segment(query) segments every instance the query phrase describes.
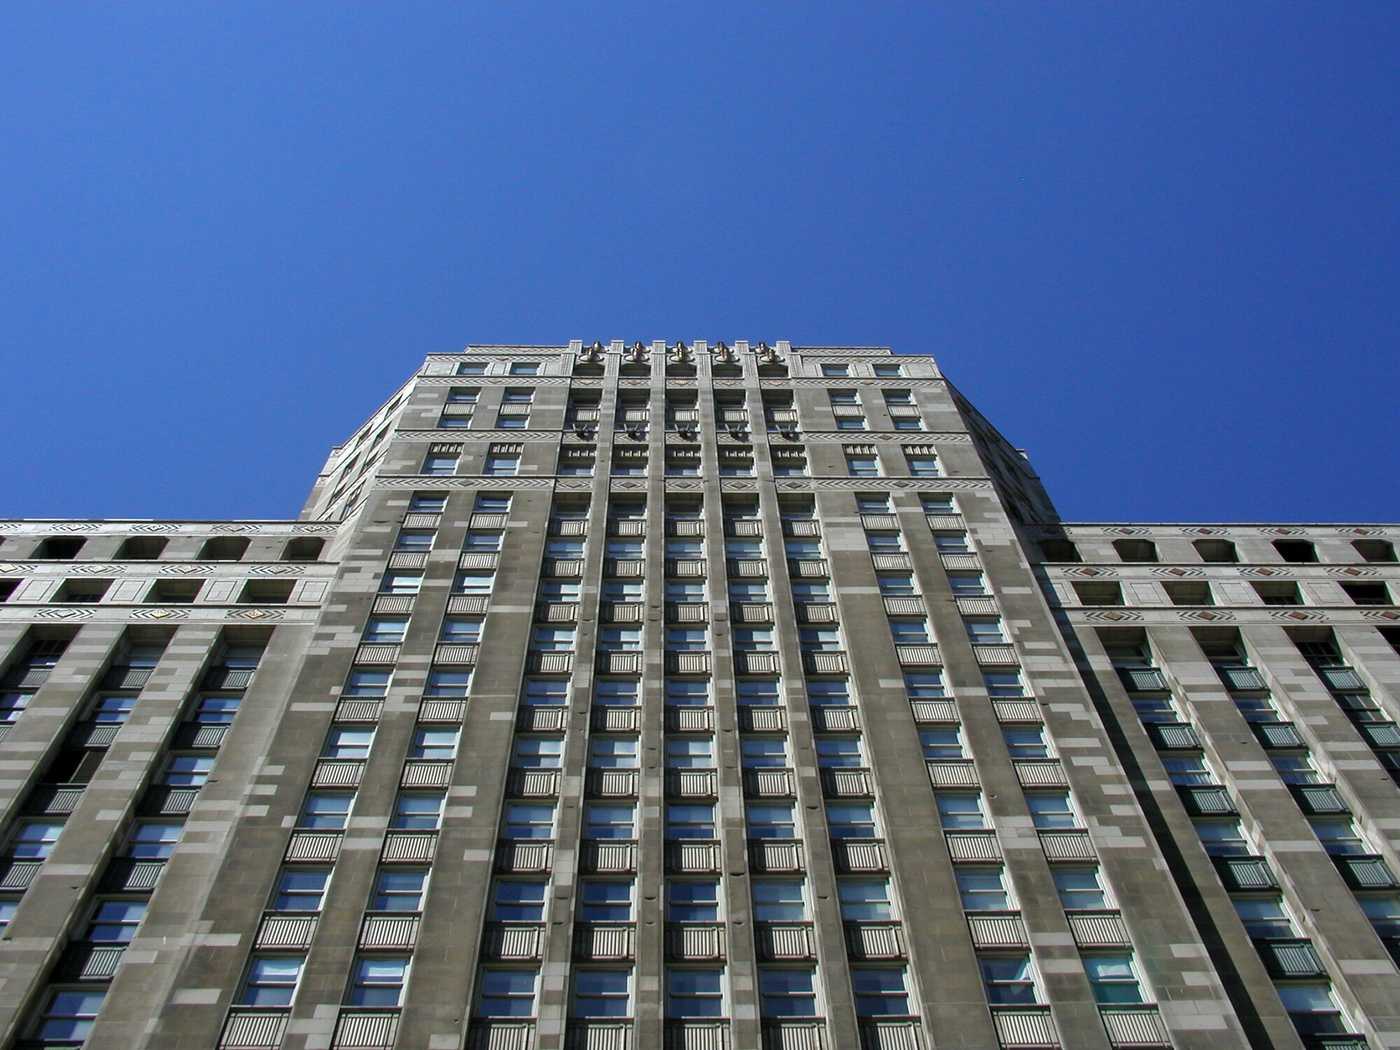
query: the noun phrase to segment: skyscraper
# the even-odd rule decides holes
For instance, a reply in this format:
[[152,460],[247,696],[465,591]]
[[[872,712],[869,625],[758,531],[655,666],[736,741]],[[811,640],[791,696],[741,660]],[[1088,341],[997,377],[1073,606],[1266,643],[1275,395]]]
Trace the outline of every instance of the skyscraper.
[[819,1050],[1400,1047],[1400,794],[1399,526],[1064,524],[1028,462],[942,376],[932,358],[875,348],[575,342],[567,346],[481,346],[435,355],[327,460],[298,521],[12,521],[0,523],[0,700],[4,859],[0,866],[0,1027],[5,1046],[354,1050]]

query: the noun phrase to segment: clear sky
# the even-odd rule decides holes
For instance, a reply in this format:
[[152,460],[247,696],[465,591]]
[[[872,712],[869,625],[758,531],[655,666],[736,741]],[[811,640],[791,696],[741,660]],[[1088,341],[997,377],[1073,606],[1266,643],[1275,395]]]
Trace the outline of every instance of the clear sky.
[[947,374],[1036,464],[1069,520],[1396,520],[1400,356],[1400,3],[1373,3],[595,3],[7,2],[0,16],[0,517],[282,517],[295,515],[325,455],[428,354],[478,343],[675,338],[877,344],[936,354]]

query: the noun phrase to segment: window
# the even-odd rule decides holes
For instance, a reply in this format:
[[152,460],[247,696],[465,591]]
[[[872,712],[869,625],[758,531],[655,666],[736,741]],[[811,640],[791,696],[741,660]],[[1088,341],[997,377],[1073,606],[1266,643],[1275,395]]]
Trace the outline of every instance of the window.
[[684,736],[671,736],[666,741],[666,767],[673,769],[714,769],[714,742],[712,737]]
[[1400,894],[1393,893],[1360,895],[1356,899],[1378,935],[1384,938],[1394,938],[1400,934]]
[[975,645],[1000,644],[1007,643],[1000,619],[967,619],[965,623],[970,641]]
[[348,1005],[364,1007],[394,1008],[400,1006],[407,981],[410,962],[409,957],[385,956],[362,956],[355,960],[347,1001]]
[[344,726],[332,726],[327,735],[321,754],[321,758],[364,759],[368,758],[375,731],[371,728],[355,728]]
[[896,917],[890,890],[890,881],[886,878],[838,878],[837,883],[841,915],[844,920],[870,922],[889,921]]
[[378,616],[370,618],[366,626],[362,640],[367,643],[398,644],[403,642],[409,621],[407,617],[386,617]]
[[1003,956],[979,956],[979,966],[988,1003],[992,1005],[1025,1005],[1038,1003],[1038,996],[1029,954]]
[[633,881],[585,879],[579,883],[580,920],[594,922],[629,922],[633,920]]
[[718,922],[720,917],[719,892],[719,879],[699,879],[695,880],[668,880],[666,886],[666,917],[669,922]]
[[866,421],[864,415],[851,415],[843,414],[836,417],[836,429],[840,431],[863,431],[867,429]]
[[636,769],[639,764],[639,740],[634,737],[592,736],[589,742],[589,766],[596,769]]
[[1379,582],[1342,582],[1341,587],[1354,604],[1359,605],[1382,606],[1392,604],[1386,584]]
[[982,809],[980,793],[959,793],[937,792],[935,797],[941,825],[944,830],[985,830],[988,826]]
[[422,910],[430,871],[425,868],[393,868],[381,868],[377,874],[369,906],[372,911],[417,912]]
[[1049,830],[1075,828],[1079,826],[1077,818],[1068,792],[1057,791],[1055,792],[1031,792],[1026,794],[1026,801],[1035,827],[1039,830]]
[[881,378],[892,378],[902,376],[902,365],[898,364],[887,364],[877,363],[872,365],[874,376]]
[[584,808],[584,826],[582,832],[584,838],[600,839],[629,840],[635,838],[635,824],[636,806],[629,803],[587,803]]
[[[696,603],[703,602],[706,598],[704,581],[686,581],[668,580],[665,586],[665,599],[670,602],[685,603]],[[746,600],[734,598],[734,585],[730,584],[731,600]],[[763,596],[747,600],[759,601],[766,600]],[[640,582],[635,585],[640,589]],[[640,594],[636,597],[640,601]]]
[[289,1007],[293,1000],[298,980],[305,961],[303,957],[255,955],[251,959],[237,1002],[239,1006],[273,1007]]
[[1352,545],[1365,562],[1384,562],[1393,563],[1397,560],[1394,546],[1390,541],[1382,540],[1355,540]]
[[342,830],[346,825],[355,798],[352,793],[319,791],[307,793],[297,824],[298,828],[317,830]]
[[740,705],[753,706],[777,706],[780,702],[780,688],[778,679],[761,679],[740,679],[737,683],[737,701]]
[[87,1039],[96,1017],[102,1006],[106,994],[105,990],[95,991],[59,991],[52,993],[36,1023],[35,1036],[46,1045],[78,1046]]
[[708,649],[708,631],[704,628],[667,628],[665,634],[665,646],[668,651],[704,651]]
[[431,549],[435,536],[435,532],[430,530],[401,530],[396,537],[394,549],[400,551],[423,552]]
[[575,648],[576,637],[574,628],[558,627],[537,627],[532,630],[531,647],[537,651],[568,652]]
[[839,630],[835,628],[799,628],[799,644],[804,652],[835,652],[843,650]]
[[816,748],[819,766],[829,768],[859,768],[865,766],[865,762],[860,737],[836,737],[823,735],[816,739]]
[[856,454],[846,453],[846,460],[848,476],[859,477],[873,477],[880,476],[879,460],[877,455],[871,454]]
[[909,1015],[910,1009],[905,967],[875,966],[856,966],[851,969],[852,984],[855,993],[856,1011],[859,1016]]
[[795,1017],[815,1017],[819,1015],[814,968],[788,968],[764,966],[759,968],[758,978],[761,1015],[768,1018]]
[[331,874],[331,868],[307,868],[298,866],[283,869],[279,874],[272,896],[271,909],[277,911],[306,912],[320,912]]
[[1317,981],[1276,983],[1276,988],[1284,1005],[1295,1025],[1300,1031],[1310,1035],[1347,1032],[1349,1028],[1347,1021],[1334,997],[1329,982]]
[[496,453],[487,455],[483,471],[483,475],[494,476],[512,476],[518,474],[520,462],[520,456],[515,454],[503,454]]
[[644,545],[642,540],[625,540],[611,539],[606,542],[605,553],[606,558],[621,560],[641,560],[644,555]]
[[911,700],[916,700],[944,698],[946,694],[941,672],[936,671],[904,673],[903,680],[907,696]]
[[764,554],[761,541],[730,538],[726,540],[726,554],[728,558],[738,560],[751,560],[763,558]]
[[713,804],[680,804],[668,803],[665,808],[665,834],[668,839],[714,839],[716,835],[714,808]]
[[1304,604],[1297,583],[1290,581],[1271,581],[1269,582],[1254,582],[1252,585],[1263,604],[1270,606],[1295,606]]
[[951,725],[946,727],[925,728],[919,729],[919,738],[925,761],[967,759],[962,743],[960,725]]
[[987,592],[984,578],[980,573],[970,572],[951,572],[948,576],[951,591],[957,597],[985,596]]
[[987,690],[989,697],[994,698],[1023,696],[1025,691],[1019,671],[1003,671],[1001,672],[983,672],[984,685]]
[[[597,648],[601,651],[607,652],[620,651],[637,651],[641,649],[642,632],[640,628],[622,628],[608,627],[599,630]],[[563,648],[572,649],[572,644]]]
[[528,970],[487,968],[482,970],[478,995],[478,1014],[484,1017],[529,1017],[535,1014],[535,993],[538,971]]
[[413,760],[450,760],[455,758],[459,736],[459,729],[433,728],[418,728],[414,731],[407,757]]
[[1010,755],[1014,759],[1040,759],[1052,757],[1049,745],[1046,739],[1043,725],[1035,725],[1020,727],[1003,727],[1002,733]]
[[922,619],[891,619],[889,624],[895,646],[928,644],[932,641],[929,631],[927,621]]
[[[800,603],[830,603],[832,599],[828,583],[823,580],[797,580],[791,582],[790,586],[794,601]],[[769,600],[766,583],[756,585],[764,589],[760,600],[765,601]]]
[[391,571],[385,573],[381,582],[380,592],[385,594],[408,595],[414,595],[418,593],[421,587],[423,577],[421,573],[413,572],[397,572]]
[[573,983],[572,1016],[582,1018],[610,1017],[615,1018],[631,1016],[631,981],[632,975],[630,970],[590,970],[584,969],[575,971]]
[[868,547],[873,554],[902,553],[904,549],[900,532],[894,531],[867,531],[865,535]]
[[[929,452],[912,453],[906,451],[906,459],[910,476],[917,477],[938,477],[942,475],[936,455]],[[920,429],[921,425],[917,419],[912,419],[913,427],[897,427],[897,429]]]
[[665,682],[665,701],[666,705],[697,707],[710,706],[710,683],[708,679],[667,678]]
[[1144,1002],[1141,986],[1135,970],[1132,953],[1092,953],[1083,956],[1083,963],[1097,1002],[1104,1005],[1139,1004]]
[[1362,839],[1351,818],[1343,816],[1335,817],[1311,816],[1307,818],[1315,833],[1327,852],[1332,855],[1352,855],[1370,852],[1367,843]]
[[825,362],[820,364],[821,375],[824,377],[846,377],[849,373],[849,364],[842,362],[835,363],[831,362]]
[[796,837],[796,830],[793,803],[748,803],[745,808],[748,833],[750,838],[773,839],[792,839]]
[[430,453],[425,457],[420,474],[438,476],[456,474],[458,456],[454,454],[444,454]]
[[1105,909],[1110,907],[1107,891],[1100,880],[1100,873],[1098,867],[1064,867],[1056,865],[1051,870],[1062,906],[1066,911]]
[[494,581],[494,573],[477,573],[463,572],[456,575],[453,585],[453,593],[463,595],[482,597],[489,596],[492,590]]
[[934,533],[935,547],[941,555],[970,553],[971,549],[968,539],[967,533],[959,531],[940,531]]
[[666,1016],[670,1018],[718,1018],[724,1016],[723,970],[719,968],[668,968],[666,974]]
[[1284,561],[1292,563],[1316,563],[1318,560],[1315,548],[1312,542],[1305,540],[1276,540],[1273,545],[1280,556]]
[[448,617],[443,620],[441,628],[440,639],[444,643],[465,644],[477,644],[480,640],[483,621],[479,619],[471,619],[456,617]]
[[809,920],[804,890],[804,881],[800,879],[756,879],[752,882],[753,918],[758,922],[803,922]]
[[1268,757],[1283,781],[1288,784],[1315,784],[1322,783],[1323,779],[1307,752],[1295,752],[1293,753],[1270,753]]
[[91,713],[91,720],[99,724],[118,725],[126,722],[137,701],[136,695],[105,695],[97,697]]
[[[581,582],[577,580],[557,579],[545,578],[540,581],[539,588],[539,599],[544,602],[551,603],[570,603],[579,601],[581,593]],[[619,600],[605,587],[604,597],[609,600]]]
[[838,803],[827,801],[826,808],[830,837],[844,839],[871,839],[877,837],[877,829],[873,803],[868,802]]
[[639,683],[636,679],[600,678],[595,682],[594,697],[594,705],[607,707],[636,706],[639,702]]
[[787,742],[785,737],[745,736],[741,741],[741,752],[742,764],[745,769],[768,768],[784,768],[790,765],[787,750]]
[[11,725],[16,722],[27,706],[31,693],[7,691],[0,693],[0,725]]
[[1206,762],[1203,753],[1188,753],[1188,754],[1163,756],[1163,765],[1172,783],[1177,786],[1207,786],[1217,783],[1216,777]]
[[1193,823],[1205,850],[1211,856],[1249,856],[1253,853],[1243,833],[1239,819],[1222,820],[1203,818],[1193,818]]
[[513,376],[535,376],[539,374],[540,366],[540,362],[511,362],[509,369],[509,374]]
[[145,914],[147,906],[144,901],[119,900],[99,901],[94,910],[82,938],[88,942],[107,944],[125,944],[132,940],[141,921]]
[[445,401],[449,404],[476,404],[479,397],[479,388],[453,386],[449,388]]
[[807,692],[810,705],[815,706],[848,707],[852,705],[849,683],[846,679],[807,679]]
[[506,803],[503,821],[503,836],[508,839],[548,839],[552,837],[554,813],[554,806],[550,804]]
[[470,376],[483,375],[486,373],[486,363],[482,362],[459,362],[456,369],[456,375],[466,375]]
[[145,821],[135,823],[128,840],[125,856],[135,859],[168,859],[172,853],[182,834],[183,824]]
[[178,787],[198,787],[203,786],[212,770],[215,759],[211,756],[175,755],[168,762],[162,781],[165,786]]
[[547,880],[497,880],[494,885],[489,916],[492,921],[539,922],[544,921],[547,892]]
[[435,830],[439,827],[445,802],[445,793],[437,792],[413,792],[399,795],[389,825],[390,829],[405,830]]
[[744,627],[733,629],[733,647],[736,652],[770,652],[775,650],[774,632],[772,628],[751,628]]
[[391,672],[361,669],[352,669],[347,676],[346,683],[341,692],[341,697],[382,697],[387,693]]
[[1232,900],[1235,909],[1250,936],[1256,939],[1291,939],[1297,937],[1298,931],[1279,894],[1260,897],[1237,897]]
[[460,671],[433,670],[428,673],[423,696],[433,698],[450,698],[461,699],[467,696],[470,688],[471,672],[466,670]]

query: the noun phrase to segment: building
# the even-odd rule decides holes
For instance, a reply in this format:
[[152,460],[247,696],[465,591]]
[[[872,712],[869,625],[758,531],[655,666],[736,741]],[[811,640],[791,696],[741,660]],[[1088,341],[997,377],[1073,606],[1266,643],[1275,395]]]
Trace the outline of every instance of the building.
[[1062,524],[1028,463],[942,378],[932,358],[871,348],[574,343],[565,347],[493,346],[434,356],[328,460],[298,521],[12,521],[0,523],[0,694],[3,698],[0,1028],[4,1047],[484,1050],[819,1050],[1400,1047],[1400,757],[1399,526]]

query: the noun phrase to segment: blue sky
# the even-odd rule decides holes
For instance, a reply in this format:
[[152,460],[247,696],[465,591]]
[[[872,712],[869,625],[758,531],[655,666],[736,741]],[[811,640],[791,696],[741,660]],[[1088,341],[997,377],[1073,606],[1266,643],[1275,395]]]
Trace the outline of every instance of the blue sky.
[[1400,279],[1400,5],[1389,3],[624,4],[10,3],[0,9],[0,377],[0,516],[281,517],[295,514],[324,455],[427,354],[474,342],[676,338],[876,344],[937,355],[948,376],[1034,460],[1066,518],[1082,520],[1394,520]]

